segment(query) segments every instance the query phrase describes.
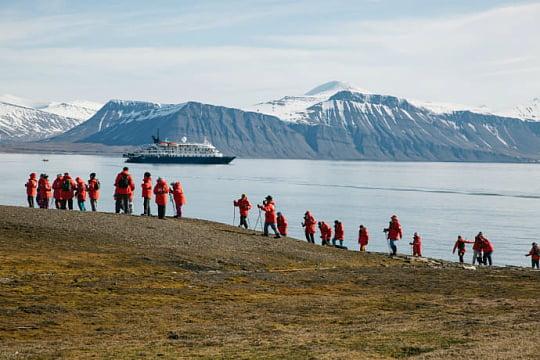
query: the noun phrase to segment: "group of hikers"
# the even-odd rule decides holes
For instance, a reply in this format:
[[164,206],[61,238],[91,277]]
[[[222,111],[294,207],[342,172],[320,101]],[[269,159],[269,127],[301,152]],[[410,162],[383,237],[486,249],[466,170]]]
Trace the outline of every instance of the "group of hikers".
[[[86,211],[85,201],[89,198],[92,211],[97,211],[101,185],[95,173],[91,173],[87,182],[77,176],[74,181],[68,172],[58,175],[51,185],[46,174],[41,174],[38,180],[36,173],[31,173],[25,185],[29,207],[35,207],[35,201],[40,208],[48,209],[53,198],[56,209],[73,210],[73,199],[76,199],[80,211]],[[154,186],[150,172],[145,172],[141,184],[141,193],[143,200],[143,216],[151,216],[151,200],[154,195],[158,211],[158,219],[165,219],[167,202],[172,201],[175,208],[175,217],[182,218],[182,207],[187,204],[182,185],[179,181],[173,182],[170,187],[165,180],[159,177]],[[343,223],[337,219],[333,223],[333,227],[324,221],[316,221],[311,211],[306,211],[302,223],[306,240],[315,245],[315,234],[319,231],[322,245],[343,248],[345,233]],[[283,213],[276,210],[276,204],[269,194],[261,204],[257,205],[259,215],[253,228],[256,229],[260,220],[264,236],[269,236],[269,229],[273,231],[275,239],[288,235],[288,222]],[[473,255],[472,264],[492,266],[494,246],[480,231],[472,242],[459,235],[453,249],[453,253],[457,252],[460,263],[464,263],[464,256],[466,252],[466,244],[472,244]],[[115,213],[133,214],[133,200],[135,192],[135,181],[126,166],[115,178],[114,187]],[[392,215],[388,227],[383,229],[387,240],[391,256],[397,256],[397,244],[403,237],[403,230],[397,215]],[[240,217],[238,226],[248,229],[249,213],[253,207],[245,193],[239,199],[233,201],[233,206],[238,208]],[[365,252],[369,242],[369,234],[366,226],[360,225],[358,231],[359,251]],[[410,243],[413,256],[422,257],[422,238],[416,231]],[[531,257],[532,268],[539,269],[540,255],[540,248],[537,243],[532,243],[531,251],[524,256]],[[265,219],[260,219],[263,212]]]

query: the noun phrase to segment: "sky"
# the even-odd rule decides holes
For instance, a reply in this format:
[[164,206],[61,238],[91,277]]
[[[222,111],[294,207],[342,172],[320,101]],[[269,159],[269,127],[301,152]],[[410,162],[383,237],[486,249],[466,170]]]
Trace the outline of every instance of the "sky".
[[104,102],[110,99],[128,99],[175,103],[191,100],[227,106],[241,107],[289,95],[299,95],[322,83],[333,80],[345,81],[372,92],[421,100],[462,104],[474,106],[485,105],[492,109],[505,109],[540,96],[540,1],[478,0],[296,0],[246,0],[150,1],[138,0],[106,1],[50,0],[18,1],[0,0],[0,93],[42,100],[68,101],[78,99]]

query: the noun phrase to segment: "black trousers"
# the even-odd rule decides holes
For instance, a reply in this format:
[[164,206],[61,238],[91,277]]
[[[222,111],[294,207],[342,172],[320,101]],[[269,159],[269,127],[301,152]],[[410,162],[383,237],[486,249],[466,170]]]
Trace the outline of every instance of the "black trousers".
[[462,251],[458,252],[459,260],[460,263],[464,263],[464,252],[460,252]]
[[91,209],[94,212],[98,211],[97,210],[97,199],[90,199]]
[[492,261],[491,252],[485,252],[484,250],[483,259],[483,263],[484,265],[488,265],[489,262],[489,266],[492,266]]
[[240,216],[240,226],[244,226],[245,229],[248,229],[247,218],[247,216]]
[[129,195],[127,194],[116,194],[115,213],[120,213],[121,209],[125,214],[129,214],[130,213],[129,200]]
[[273,230],[276,237],[280,237],[280,236],[277,230],[276,225],[275,223],[271,223],[265,222],[264,225],[264,230],[263,234],[266,236],[270,235],[269,234],[269,228],[271,228]]
[[151,211],[150,198],[144,198],[143,201],[143,215],[147,216],[151,216]]
[[56,209],[61,209],[62,207],[62,200],[55,198],[55,205]]
[[65,210],[69,208],[69,210],[73,210],[73,199],[65,199],[61,200],[61,209]]
[[309,242],[307,243],[313,243],[313,244],[315,243],[314,238],[314,234],[312,233],[305,232],[305,236],[307,241]]
[[536,269],[540,269],[540,260],[536,260],[532,259],[531,262],[533,270],[536,266]]
[[30,208],[34,208],[35,204],[34,206],[34,197],[29,195],[28,197],[27,195],[28,204]]
[[165,218],[166,210],[166,206],[164,205],[158,205],[158,217],[159,219],[163,219]]

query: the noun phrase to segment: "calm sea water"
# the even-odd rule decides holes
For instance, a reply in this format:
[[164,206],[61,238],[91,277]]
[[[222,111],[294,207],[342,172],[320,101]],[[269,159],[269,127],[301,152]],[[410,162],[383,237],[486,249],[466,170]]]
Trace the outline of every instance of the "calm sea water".
[[[303,232],[300,224],[305,210],[311,210],[317,219],[329,222],[338,219],[344,222],[347,247],[357,249],[357,229],[360,224],[367,225],[371,236],[369,250],[387,252],[387,245],[382,230],[394,213],[399,216],[404,229],[404,240],[399,243],[399,252],[410,253],[409,243],[415,230],[423,236],[423,252],[425,256],[456,260],[451,251],[457,235],[461,234],[470,239],[481,230],[495,245],[494,261],[498,266],[507,264],[528,266],[530,259],[524,257],[533,241],[538,241],[538,218],[540,207],[540,166],[525,164],[419,163],[316,161],[298,160],[259,160],[237,159],[229,166],[205,166],[129,164],[136,181],[135,215],[143,212],[139,185],[144,171],[151,171],[154,181],[159,175],[168,181],[179,180],[183,183],[188,202],[185,208],[185,216],[229,223],[234,219],[232,201],[242,193],[247,193],[252,203],[260,203],[266,195],[271,194],[277,203],[277,207],[289,220],[291,236],[303,240]],[[64,155],[0,154],[0,168],[4,175],[0,183],[0,204],[26,206],[25,185],[29,172],[48,173],[53,180],[56,174],[68,171],[74,176],[82,176],[87,181],[89,172],[96,172],[102,183],[102,198],[99,205],[102,211],[113,211],[113,178],[124,164],[121,157]],[[255,223],[258,211],[252,211],[250,217],[251,225]],[[468,250],[467,259],[473,254]],[[45,156],[49,161],[43,162]]]

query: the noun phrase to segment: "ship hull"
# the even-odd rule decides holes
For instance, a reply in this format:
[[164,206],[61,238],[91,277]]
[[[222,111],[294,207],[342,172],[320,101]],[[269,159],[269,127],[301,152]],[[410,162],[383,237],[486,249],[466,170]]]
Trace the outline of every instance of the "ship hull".
[[156,156],[135,156],[133,157],[128,157],[126,161],[128,163],[146,163],[169,164],[194,164],[209,165],[224,164],[228,164],[236,158],[232,156],[214,157],[176,157],[164,156],[160,157]]

